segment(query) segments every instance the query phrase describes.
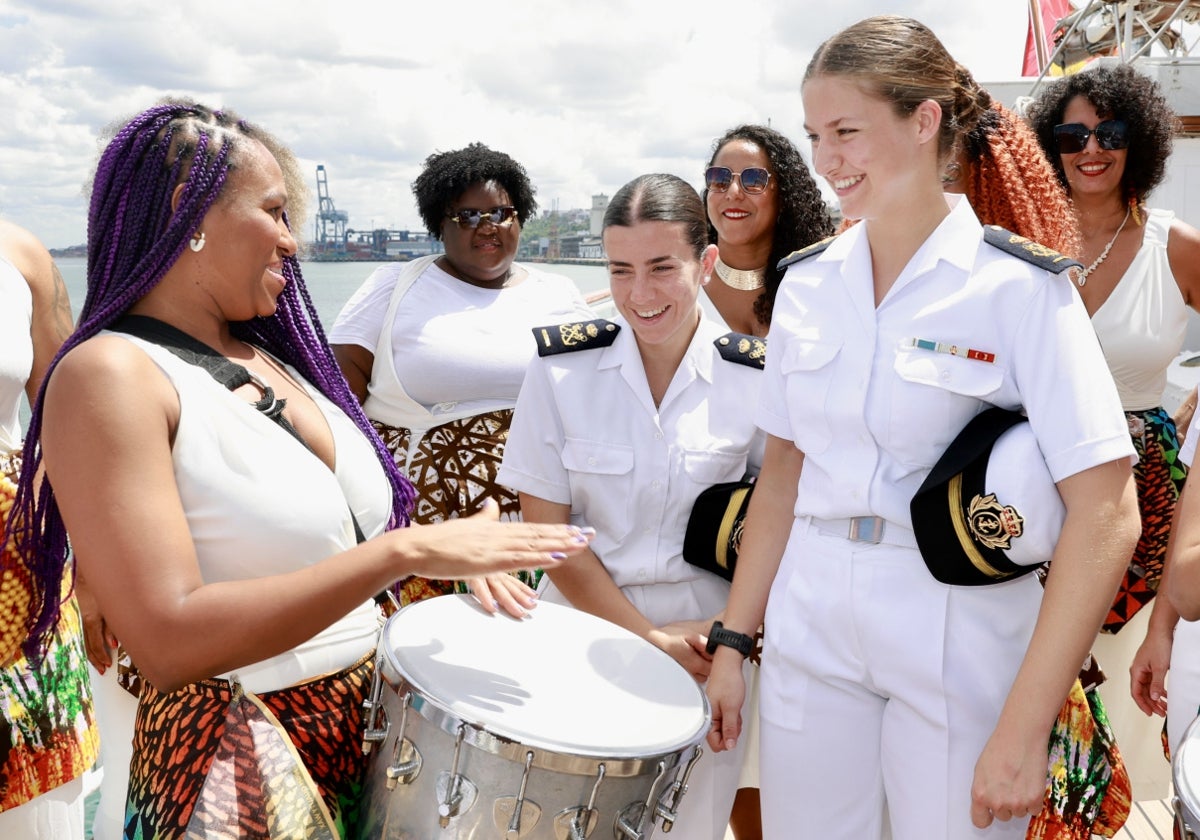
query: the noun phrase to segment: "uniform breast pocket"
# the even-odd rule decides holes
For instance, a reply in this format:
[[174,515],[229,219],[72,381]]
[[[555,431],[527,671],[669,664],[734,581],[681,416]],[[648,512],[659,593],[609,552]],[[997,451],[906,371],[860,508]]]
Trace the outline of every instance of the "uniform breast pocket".
[[632,528],[631,504],[634,457],[634,447],[618,444],[566,438],[562,453],[562,465],[568,471],[572,502],[572,513],[582,516],[585,522],[602,534],[615,541],[621,540]]
[[829,403],[835,368],[834,362],[841,349],[841,340],[827,337],[817,340],[804,337],[792,337],[784,346],[780,369],[784,380],[790,424],[796,447],[807,454],[815,454],[825,451],[830,445],[832,438]]
[[930,466],[968,421],[979,412],[980,406],[999,390],[1003,382],[1003,371],[989,363],[916,348],[901,348],[897,353],[894,365],[895,376],[891,389],[891,405],[887,424],[888,448],[902,463]]

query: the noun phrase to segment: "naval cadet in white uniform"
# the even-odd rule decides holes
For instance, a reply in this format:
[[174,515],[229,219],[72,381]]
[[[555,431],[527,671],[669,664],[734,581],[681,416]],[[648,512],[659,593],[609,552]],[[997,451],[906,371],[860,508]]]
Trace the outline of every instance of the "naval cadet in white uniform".
[[[765,837],[863,840],[882,837],[885,812],[896,840],[1020,838],[1045,797],[1048,733],[1106,610],[1138,531],[1128,433],[1097,341],[1068,277],[1054,274],[1069,261],[1004,231],[982,228],[966,200],[942,195],[940,174],[956,143],[990,101],[925,26],[909,19],[888,16],[863,20],[823,44],[808,67],[802,90],[815,167],[837,192],[846,217],[864,220],[840,236],[796,255],[777,295],[758,421],[769,434],[762,472],[750,508],[725,623],[729,630],[750,634],[766,616],[760,690],[762,811]],[[1067,511],[1044,593],[1034,574],[981,586],[948,585],[934,578],[917,546],[910,504],[935,463],[968,421],[991,405],[1024,412]],[[739,653],[722,646],[715,654],[708,687],[716,728],[709,739],[714,748],[736,744],[742,684]]]
[[[664,649],[701,682],[708,674],[707,630],[724,607],[730,586],[725,579],[683,560],[684,533],[697,495],[714,484],[737,481],[759,469],[764,437],[752,422],[766,348],[761,339],[730,333],[703,318],[696,300],[712,271],[717,249],[707,243],[705,210],[693,188],[674,175],[646,175],[621,188],[607,207],[603,233],[618,319],[535,330],[540,354],[531,364],[519,396],[498,480],[518,491],[526,521],[571,522],[596,528],[590,552],[572,559],[569,570],[551,570],[540,591],[541,600],[569,604],[615,622]],[[704,754],[695,769],[671,836],[688,840],[720,840],[724,836],[740,770],[740,750],[719,755]]]

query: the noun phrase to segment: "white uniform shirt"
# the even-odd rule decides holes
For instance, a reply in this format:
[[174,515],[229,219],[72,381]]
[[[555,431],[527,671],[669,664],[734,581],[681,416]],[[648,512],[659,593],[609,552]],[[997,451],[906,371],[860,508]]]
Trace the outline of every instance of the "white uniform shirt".
[[548,501],[571,505],[572,522],[597,529],[591,546],[618,586],[682,582],[712,575],[688,564],[680,555],[688,517],[698,493],[714,484],[739,480],[747,471],[758,472],[764,438],[754,427],[751,407],[755,405],[762,371],[721,358],[713,342],[726,331],[703,318],[658,409],[654,405],[632,329],[620,318],[621,331],[611,346],[534,358],[520,393],[497,482]]
[[32,314],[32,295],[26,278],[10,263],[0,257],[0,454],[20,447],[22,438],[19,420],[20,407],[24,398],[24,389],[32,368],[34,354],[31,336]]
[[[1084,307],[1068,281],[984,242],[980,225],[967,201],[961,199],[909,262],[877,309],[874,304],[871,258],[865,223],[851,228],[818,254],[790,267],[776,299],[758,421],[765,431],[793,442],[805,455],[794,512],[829,519],[872,514],[911,528],[909,502],[939,456],[969,419],[989,405],[1025,410],[1055,482],[1099,464],[1134,454],[1117,394]],[[993,355],[991,362],[912,346],[913,338]]]

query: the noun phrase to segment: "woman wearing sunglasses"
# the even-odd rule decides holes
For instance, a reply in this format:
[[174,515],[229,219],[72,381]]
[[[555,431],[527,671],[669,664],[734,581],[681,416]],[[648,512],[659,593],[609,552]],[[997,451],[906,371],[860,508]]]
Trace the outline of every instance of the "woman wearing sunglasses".
[[[1178,441],[1174,421],[1160,405],[1170,361],[1182,350],[1189,309],[1200,307],[1200,231],[1175,218],[1170,211],[1145,208],[1145,197],[1163,180],[1176,120],[1157,83],[1126,65],[1097,67],[1051,84],[1030,107],[1028,118],[1074,204],[1081,231],[1084,269],[1076,275],[1076,284],[1099,337],[1119,393],[1139,459],[1135,469],[1143,532],[1094,653],[1109,675],[1121,674],[1131,660],[1131,698],[1144,713],[1166,714],[1165,678],[1178,616],[1167,598],[1156,598],[1148,622],[1143,614],[1133,629],[1112,637],[1153,597],[1163,570],[1172,513],[1187,470],[1178,458]],[[1137,789],[1140,775],[1166,781],[1165,766],[1158,761],[1155,725],[1137,715],[1123,686],[1103,692]],[[1194,697],[1189,712],[1178,715],[1190,720],[1197,710]]]
[[[465,148],[430,155],[412,186],[420,214],[429,234],[444,243],[444,254],[379,267],[345,305],[329,334],[334,353],[353,391],[418,495],[413,522],[429,524],[476,513],[489,499],[499,504],[502,520],[519,517],[517,497],[495,482],[515,400],[534,347],[532,327],[593,317],[571,280],[515,262],[522,224],[537,212],[534,190],[524,168],[508,155],[476,142]],[[471,588],[487,610],[494,609],[493,601],[517,616],[534,604],[532,575],[471,582]],[[401,603],[456,591],[456,582],[410,578],[401,585]]]
[[703,290],[722,320],[734,331],[765,337],[769,326],[771,309],[783,272],[776,264],[791,252],[833,234],[833,224],[821,193],[799,151],[786,137],[770,128],[744,124],[728,131],[714,143],[714,150],[705,173],[704,199],[709,222],[709,241],[719,246],[714,281]]
[[[613,300],[621,317],[600,327],[594,340],[569,344],[554,338],[540,346],[520,393],[500,479],[519,492],[523,514],[531,522],[588,524],[595,528],[594,549],[574,558],[569,574],[549,573],[540,590],[543,600],[569,604],[620,625],[664,650],[700,682],[707,678],[710,657],[703,636],[724,607],[730,586],[725,580],[682,559],[685,527],[698,495],[713,484],[735,481],[761,464],[762,438],[745,406],[754,402],[762,376],[761,355],[747,339],[745,349],[702,314],[698,299],[713,270],[718,251],[708,241],[705,209],[693,187],[674,175],[643,175],[620,188],[607,207],[602,228]],[[721,840],[725,833],[741,763],[741,750],[719,755],[704,755],[689,781],[689,790],[670,838]]]

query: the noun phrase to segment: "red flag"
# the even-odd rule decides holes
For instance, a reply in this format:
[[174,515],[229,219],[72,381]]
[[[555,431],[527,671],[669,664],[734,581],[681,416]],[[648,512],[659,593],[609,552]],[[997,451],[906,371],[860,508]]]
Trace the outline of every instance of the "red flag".
[[[1068,0],[1030,0],[1030,19],[1026,42],[1022,76],[1039,76],[1042,68],[1039,62],[1037,41],[1039,29],[1044,49],[1044,55],[1047,59],[1054,49],[1053,34],[1057,22],[1071,14],[1072,9]],[[1040,21],[1034,17],[1040,13]]]

